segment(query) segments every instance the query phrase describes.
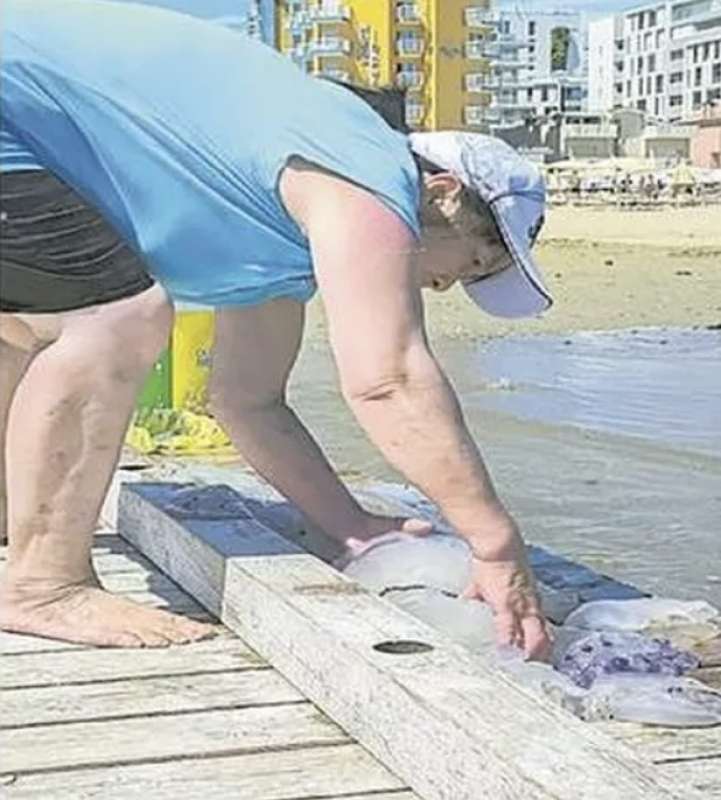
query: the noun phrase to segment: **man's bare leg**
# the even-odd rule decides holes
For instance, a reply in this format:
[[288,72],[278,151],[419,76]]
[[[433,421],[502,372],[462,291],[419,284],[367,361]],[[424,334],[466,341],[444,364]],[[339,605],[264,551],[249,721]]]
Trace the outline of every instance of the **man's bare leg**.
[[0,544],[4,544],[7,539],[7,501],[5,457],[5,435],[7,424],[7,419],[13,395],[23,373],[31,357],[29,353],[2,340],[2,327],[0,327]]
[[138,391],[148,371],[167,340],[173,314],[162,290],[156,286],[137,296],[90,309],[58,315],[30,315],[21,318],[41,341],[51,342],[37,351],[18,384],[8,416],[6,454],[8,502],[8,560],[0,588],[0,629],[89,644],[127,647],[160,646],[200,639],[212,633],[211,627],[161,611],[141,606],[106,592],[94,584],[89,559],[94,527],[117,462]]

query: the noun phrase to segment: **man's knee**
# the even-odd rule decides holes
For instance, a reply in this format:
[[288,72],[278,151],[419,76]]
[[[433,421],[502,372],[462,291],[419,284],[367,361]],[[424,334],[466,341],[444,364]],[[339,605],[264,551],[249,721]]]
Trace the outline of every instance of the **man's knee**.
[[67,369],[67,377],[79,386],[105,379],[115,382],[134,383],[141,381],[168,343],[173,321],[173,307],[164,292],[154,287],[140,295],[105,305],[63,314],[60,334],[53,344],[52,353],[64,361]]

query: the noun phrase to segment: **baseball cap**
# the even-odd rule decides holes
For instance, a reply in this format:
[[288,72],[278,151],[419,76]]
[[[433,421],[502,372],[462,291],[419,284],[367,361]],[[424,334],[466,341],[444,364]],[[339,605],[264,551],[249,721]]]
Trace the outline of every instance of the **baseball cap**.
[[464,282],[464,288],[474,302],[491,315],[508,318],[534,316],[550,308],[553,300],[545,285],[531,250],[544,222],[545,190],[542,176],[534,165],[521,157],[505,142],[487,135],[458,131],[413,132],[409,136],[411,149],[418,155],[437,166],[454,174],[462,183],[475,192],[488,207],[512,259],[511,267],[489,276]]

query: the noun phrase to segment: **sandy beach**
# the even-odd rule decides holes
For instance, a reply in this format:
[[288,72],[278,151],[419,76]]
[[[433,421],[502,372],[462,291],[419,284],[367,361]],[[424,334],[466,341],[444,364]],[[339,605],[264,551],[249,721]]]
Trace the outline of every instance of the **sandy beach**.
[[[653,326],[704,327],[721,323],[721,206],[651,210],[620,210],[613,208],[564,207],[551,208],[536,253],[556,303],[542,319],[525,321],[502,321],[477,312],[461,290],[455,288],[444,294],[426,293],[428,327],[432,337],[470,338],[518,333],[553,333],[582,330],[609,330]],[[309,334],[314,338],[326,336],[321,305],[317,300],[312,304],[309,319]]]

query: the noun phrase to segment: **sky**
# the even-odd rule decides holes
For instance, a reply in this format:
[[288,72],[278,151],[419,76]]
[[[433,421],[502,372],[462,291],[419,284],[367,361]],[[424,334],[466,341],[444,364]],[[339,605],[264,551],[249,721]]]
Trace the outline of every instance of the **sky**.
[[503,8],[513,8],[517,5],[527,12],[540,11],[551,11],[556,9],[584,11],[595,17],[608,15],[642,4],[642,0],[499,0],[498,5]]

